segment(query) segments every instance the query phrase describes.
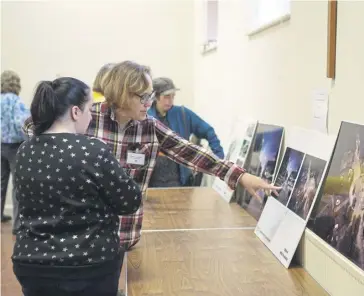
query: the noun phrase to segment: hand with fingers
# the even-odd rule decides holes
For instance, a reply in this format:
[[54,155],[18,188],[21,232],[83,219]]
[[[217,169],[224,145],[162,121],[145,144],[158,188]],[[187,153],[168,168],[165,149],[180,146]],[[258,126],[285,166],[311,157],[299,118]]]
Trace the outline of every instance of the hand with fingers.
[[241,185],[253,196],[262,202],[262,199],[257,193],[258,190],[263,190],[267,193],[269,194],[272,192],[278,196],[278,192],[276,192],[282,188],[278,187],[268,183],[262,179],[256,176],[252,175],[248,173],[244,173],[239,180],[240,185]]

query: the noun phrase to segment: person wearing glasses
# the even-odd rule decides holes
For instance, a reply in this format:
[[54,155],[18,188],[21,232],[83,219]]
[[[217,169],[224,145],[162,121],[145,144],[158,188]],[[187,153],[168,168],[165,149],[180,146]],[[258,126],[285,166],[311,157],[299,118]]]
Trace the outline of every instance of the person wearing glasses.
[[[240,167],[229,161],[223,160],[201,147],[194,145],[153,117],[146,114],[155,99],[150,68],[131,61],[124,61],[113,66],[103,79],[104,102],[94,104],[92,108],[92,119],[86,135],[98,138],[107,143],[113,152],[116,158],[127,173],[141,188],[143,197],[145,197],[149,182],[154,169],[159,151],[174,161],[191,169],[215,176],[223,180],[234,190],[239,183],[254,196],[258,198],[256,193],[257,189],[274,190],[280,189],[267,183],[260,178],[247,173]],[[140,240],[143,217],[143,202],[137,212],[130,215],[124,215],[120,217],[120,244],[125,250],[129,250]],[[31,135],[32,127],[31,119],[28,119],[24,127],[27,133]]]
[[[148,112],[149,115],[153,116],[188,141],[193,133],[199,139],[206,139],[213,153],[218,157],[224,159],[224,152],[219,140],[212,126],[210,125],[191,110],[183,106],[178,106],[174,105],[174,101],[175,95],[178,90],[171,79],[166,77],[160,77],[153,80],[153,88],[156,94],[156,98]],[[183,165],[178,164],[161,152],[157,159],[155,168],[151,177],[149,187],[169,187],[194,186],[194,176],[191,169]]]

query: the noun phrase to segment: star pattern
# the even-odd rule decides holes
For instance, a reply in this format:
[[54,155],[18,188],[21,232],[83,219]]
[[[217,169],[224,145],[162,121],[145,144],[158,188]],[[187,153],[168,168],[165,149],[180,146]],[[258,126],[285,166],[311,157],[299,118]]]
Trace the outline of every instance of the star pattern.
[[119,223],[119,215],[131,214],[138,210],[141,202],[141,191],[134,181],[127,176],[106,145],[100,141],[82,135],[66,134],[44,134],[23,143],[19,149],[16,160],[15,177],[14,183],[19,201],[21,227],[18,233],[13,255],[13,261],[49,265],[59,265],[63,266],[96,264],[110,260],[115,260],[120,250],[118,233]]

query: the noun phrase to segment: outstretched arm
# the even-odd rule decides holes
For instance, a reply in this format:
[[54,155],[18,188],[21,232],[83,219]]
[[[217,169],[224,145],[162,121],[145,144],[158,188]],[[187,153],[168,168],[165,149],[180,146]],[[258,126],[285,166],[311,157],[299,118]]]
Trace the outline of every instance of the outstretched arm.
[[[238,182],[251,194],[257,198],[256,190],[260,189],[271,190],[281,189],[279,188],[267,183],[260,178],[246,173],[244,169],[229,161],[220,159],[212,153],[201,147],[194,145],[178,135],[160,122],[155,119],[156,134],[163,153],[176,162],[198,171],[218,177],[226,182],[231,189],[235,189],[238,183]],[[275,192],[277,196],[279,194]]]

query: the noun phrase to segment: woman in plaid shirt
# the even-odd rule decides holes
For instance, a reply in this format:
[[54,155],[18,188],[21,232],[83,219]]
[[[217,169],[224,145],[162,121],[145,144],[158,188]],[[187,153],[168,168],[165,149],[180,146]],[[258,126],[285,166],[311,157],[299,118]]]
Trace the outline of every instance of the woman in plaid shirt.
[[[220,159],[201,147],[194,145],[178,135],[154,118],[147,115],[147,111],[154,99],[153,85],[149,68],[130,61],[126,61],[117,64],[108,72],[101,83],[106,101],[94,104],[92,110],[92,120],[86,134],[90,136],[99,138],[110,146],[115,156],[126,171],[140,186],[144,197],[159,153],[160,152],[176,162],[197,171],[216,176],[223,180],[234,190],[239,183],[249,192],[257,198],[256,190],[260,189],[273,190],[279,189],[257,177],[249,174],[232,162]],[[135,214],[120,216],[120,244],[127,251],[140,240],[143,216],[143,204]],[[32,125],[30,118],[26,123],[25,128],[28,134],[31,134]]]

